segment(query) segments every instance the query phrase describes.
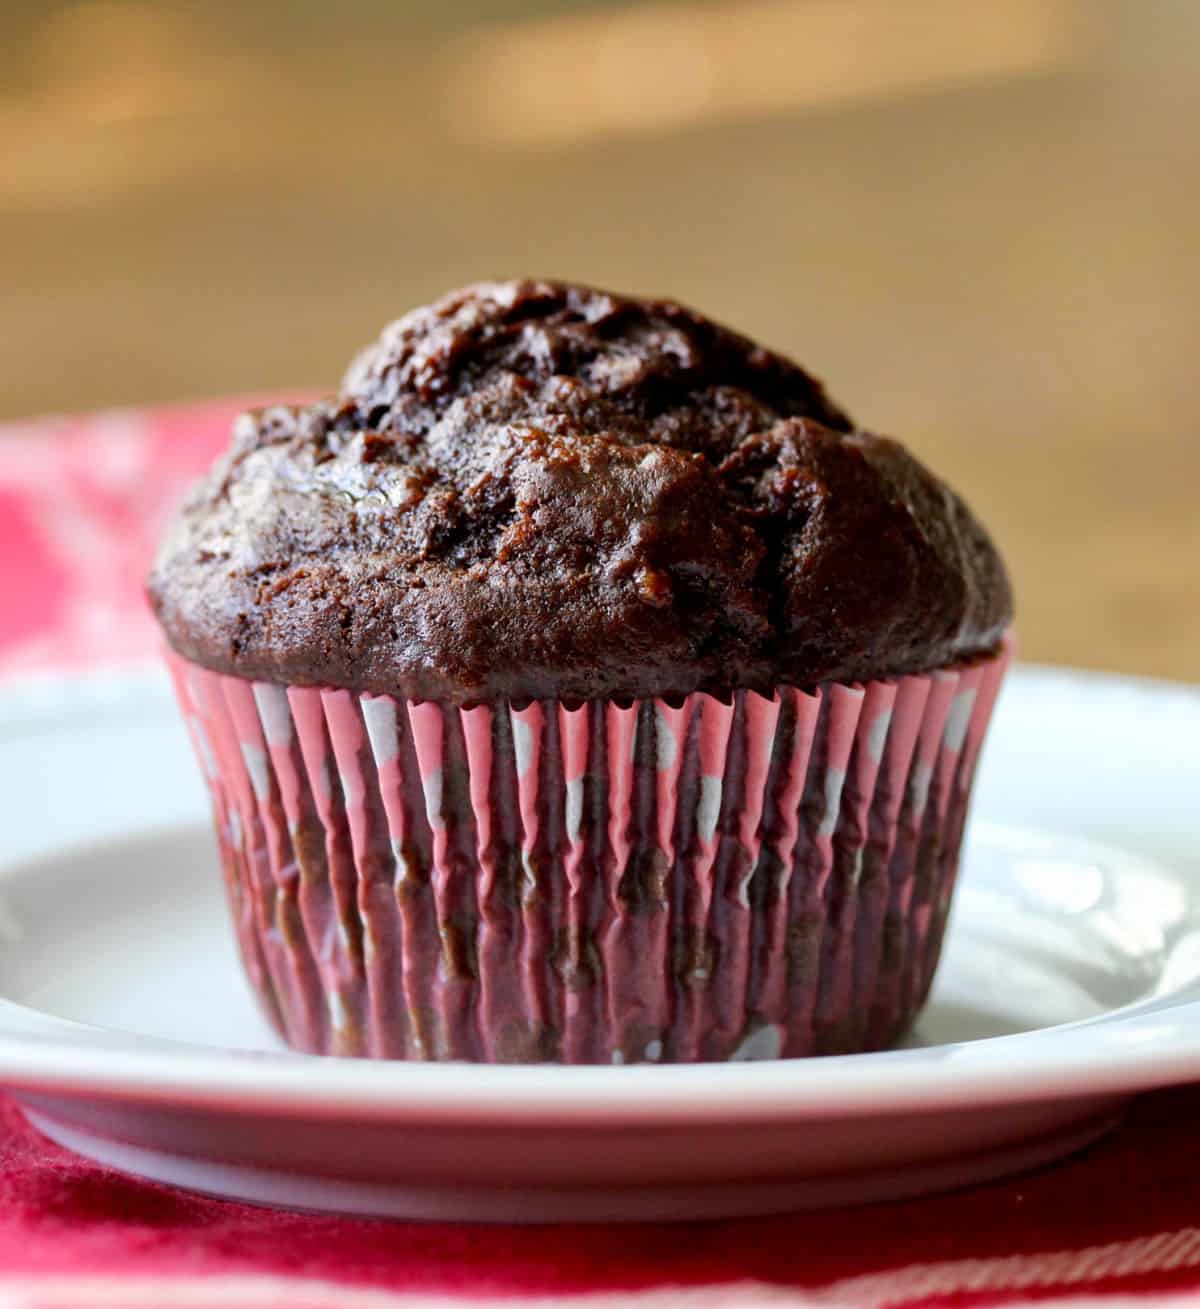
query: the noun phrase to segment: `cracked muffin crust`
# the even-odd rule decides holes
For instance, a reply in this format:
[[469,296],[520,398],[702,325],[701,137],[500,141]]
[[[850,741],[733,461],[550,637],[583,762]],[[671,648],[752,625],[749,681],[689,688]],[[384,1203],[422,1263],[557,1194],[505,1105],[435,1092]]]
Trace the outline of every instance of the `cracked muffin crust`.
[[301,408],[276,406],[242,416],[231,449],[189,498],[174,522],[148,581],[151,600],[174,650],[209,669],[248,678],[467,703],[490,699],[641,697],[886,677],[927,670],[996,650],[1013,604],[1003,564],[984,529],[959,498],[897,443],[858,430],[805,370],[674,302],[632,299],[565,283],[515,281],[473,285],[400,318],[352,363],[338,397]]

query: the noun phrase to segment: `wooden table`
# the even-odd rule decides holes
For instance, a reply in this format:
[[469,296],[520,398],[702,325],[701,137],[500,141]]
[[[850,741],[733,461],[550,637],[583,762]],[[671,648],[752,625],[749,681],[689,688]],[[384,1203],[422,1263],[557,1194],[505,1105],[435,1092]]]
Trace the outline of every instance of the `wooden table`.
[[1014,569],[1026,657],[1200,680],[1200,447],[1196,366],[1200,293],[1200,6],[1156,0],[911,0],[751,0],[666,6],[440,5],[39,4],[18,0],[0,14],[0,416],[335,382],[349,354],[391,316],[451,285],[494,273],[540,272],[679,296],[792,353],[821,374],[863,425],[899,435],[966,494],[993,529]]

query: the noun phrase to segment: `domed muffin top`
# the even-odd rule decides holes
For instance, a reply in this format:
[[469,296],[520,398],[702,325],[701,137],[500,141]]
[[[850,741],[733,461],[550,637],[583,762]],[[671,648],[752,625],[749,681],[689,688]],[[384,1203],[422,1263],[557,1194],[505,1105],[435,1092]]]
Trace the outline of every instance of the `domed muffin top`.
[[490,698],[642,696],[871,678],[927,670],[995,649],[1013,609],[1006,573],[988,535],[959,498],[895,442],[858,431],[803,369],[681,306],[549,282],[517,281],[469,286],[396,321],[351,365],[338,398],[301,408],[273,407],[241,416],[231,448],[187,499],[161,548],[148,585],[152,602],[173,648],[204,666],[250,678],[467,702]]

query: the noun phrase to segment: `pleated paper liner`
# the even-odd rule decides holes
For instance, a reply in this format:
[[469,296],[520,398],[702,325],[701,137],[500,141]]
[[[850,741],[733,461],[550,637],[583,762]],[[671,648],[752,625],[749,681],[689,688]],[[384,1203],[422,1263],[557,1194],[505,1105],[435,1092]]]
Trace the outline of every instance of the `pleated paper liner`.
[[252,683],[170,657],[178,694],[210,790],[232,913],[246,970],[270,1018],[289,1045],[308,1052],[413,1059],[614,1063],[764,1058],[862,1050],[886,1045],[910,1023],[927,994],[941,948],[976,761],[1010,653],[919,676],[801,690],[620,702],[488,704],[468,709],[337,690]]

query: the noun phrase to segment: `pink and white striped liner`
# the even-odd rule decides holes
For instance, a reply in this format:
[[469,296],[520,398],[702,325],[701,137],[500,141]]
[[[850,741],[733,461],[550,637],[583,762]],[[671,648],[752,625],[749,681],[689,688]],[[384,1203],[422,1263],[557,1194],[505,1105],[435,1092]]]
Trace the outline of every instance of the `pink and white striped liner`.
[[398,1058],[609,1063],[775,1057],[878,1048],[900,1034],[924,1001],[939,955],[977,758],[1010,652],[899,680],[717,698],[697,692],[678,701],[494,703],[467,709],[329,689],[278,686],[219,675],[170,655],[179,699],[211,792],[229,897],[245,967],[272,1021],[290,1045],[309,1052]]

